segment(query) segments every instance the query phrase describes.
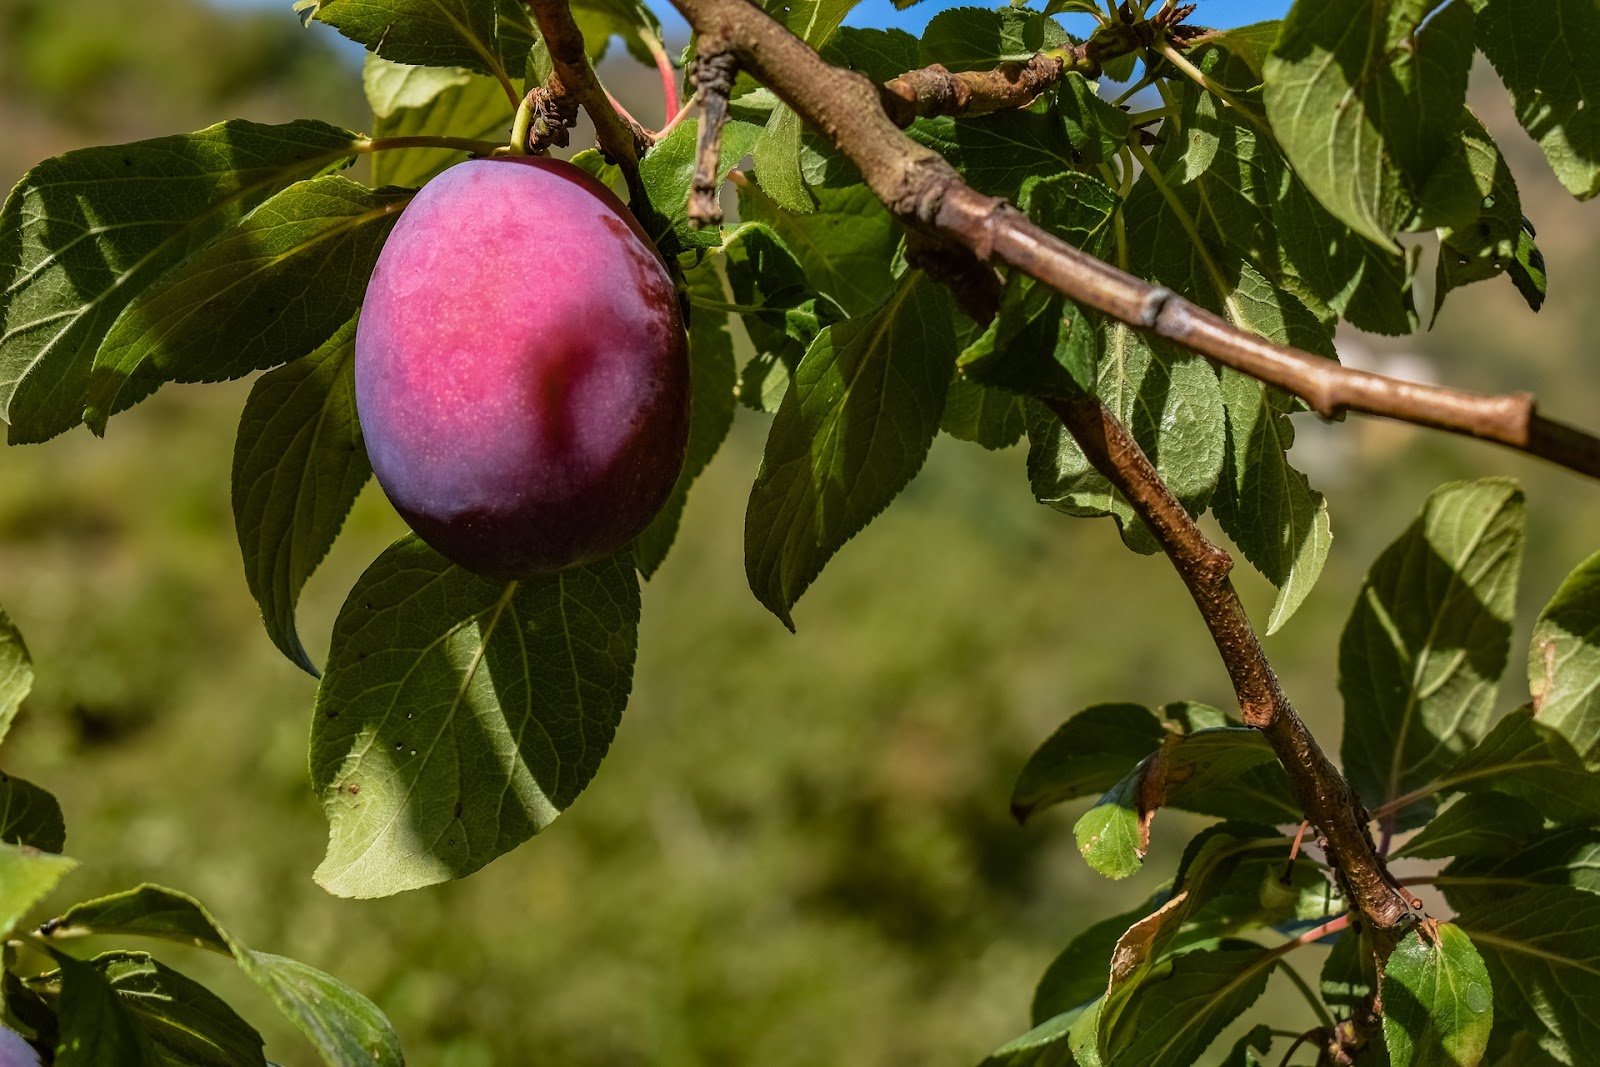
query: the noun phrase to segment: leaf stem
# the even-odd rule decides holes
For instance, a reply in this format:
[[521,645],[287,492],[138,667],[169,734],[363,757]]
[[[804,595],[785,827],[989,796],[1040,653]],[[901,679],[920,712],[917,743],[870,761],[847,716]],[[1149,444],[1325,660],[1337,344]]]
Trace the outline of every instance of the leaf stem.
[[456,137],[425,135],[411,135],[382,138],[365,138],[355,143],[354,151],[361,154],[386,150],[427,148],[457,150],[480,156],[491,155],[507,146],[494,142]]
[[1238,112],[1255,128],[1276,143],[1276,137],[1264,118],[1245,105],[1230,91],[1201,70],[1181,52],[1168,42],[1161,42],[1157,47],[1158,53],[1191,80]]
[[681,113],[680,100],[676,72],[671,59],[659,37],[647,29],[640,27],[639,34],[641,40],[654,59],[662,83],[664,107],[664,121],[669,129]]

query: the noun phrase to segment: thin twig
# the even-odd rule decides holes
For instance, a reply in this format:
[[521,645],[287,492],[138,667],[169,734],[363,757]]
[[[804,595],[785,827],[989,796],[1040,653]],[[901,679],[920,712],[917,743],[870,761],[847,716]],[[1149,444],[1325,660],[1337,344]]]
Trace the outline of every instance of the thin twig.
[[698,135],[697,153],[688,205],[688,220],[697,228],[720,225],[723,217],[720,201],[720,192],[723,178],[720,162],[722,136],[728,113],[729,96],[738,71],[738,62],[734,54],[721,48],[715,40],[703,38],[689,72],[701,102],[702,115]]
[[664,122],[670,124],[681,109],[676,72],[671,59],[661,40],[652,32],[642,29],[638,32],[642,42],[650,53],[655,63],[661,80],[663,94]]
[[624,119],[611,104],[589,61],[582,34],[573,17],[567,0],[528,0],[550,55],[554,70],[546,85],[556,97],[570,95],[578,101],[594,123],[597,141],[602,152],[618,165],[631,182],[637,172],[638,158],[650,140],[638,125]]

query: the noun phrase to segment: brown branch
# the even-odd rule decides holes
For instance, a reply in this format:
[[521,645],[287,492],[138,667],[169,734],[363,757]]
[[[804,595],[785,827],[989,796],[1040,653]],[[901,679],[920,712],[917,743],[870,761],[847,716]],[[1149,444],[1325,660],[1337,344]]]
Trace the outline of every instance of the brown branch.
[[690,76],[700,95],[702,113],[698,136],[696,164],[688,204],[688,215],[692,225],[699,228],[721,224],[723,216],[719,197],[723,178],[720,162],[722,134],[728,116],[729,98],[738,70],[737,57],[723,49],[713,40],[702,39],[690,70]]
[[869,186],[905,224],[937,240],[966,249],[984,263],[1012,267],[1043,281],[1078,303],[1197,351],[1217,362],[1294,393],[1327,418],[1351,410],[1487,440],[1534,455],[1589,476],[1600,477],[1600,439],[1539,415],[1528,395],[1492,396],[1398,380],[1341,366],[1317,356],[1274,343],[1237,328],[1168,291],[1139,280],[1047,233],[1005,202],[973,191],[943,157],[905,136],[883,109],[880,88],[858,74],[831,66],[803,42],[745,0],[673,0],[700,34],[717,36],[747,69],[855,163]]
[[1154,534],[1187,587],[1228,670],[1245,722],[1261,730],[1283,765],[1304,813],[1321,830],[1329,855],[1356,911],[1381,931],[1395,931],[1407,923],[1412,914],[1408,899],[1393,883],[1367,829],[1368,818],[1341,773],[1326,756],[1289,701],[1270,666],[1229,577],[1232,561],[1227,553],[1209,541],[1179,501],[1172,494],[1134,438],[1097,397],[1081,392],[1074,396],[1048,402],[1096,469],[1122,494]]
[[555,98],[573,96],[589,115],[596,128],[596,138],[602,152],[621,168],[631,182],[637,171],[639,157],[650,143],[648,135],[637,124],[624,119],[611,104],[589,61],[582,34],[573,17],[567,0],[528,0],[550,54],[554,69],[544,88]]

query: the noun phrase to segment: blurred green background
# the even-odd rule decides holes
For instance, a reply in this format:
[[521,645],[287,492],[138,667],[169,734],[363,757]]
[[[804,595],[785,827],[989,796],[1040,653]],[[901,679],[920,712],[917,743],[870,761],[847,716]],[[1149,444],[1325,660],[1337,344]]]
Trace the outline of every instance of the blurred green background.
[[[200,895],[249,943],[327,968],[373,997],[394,1019],[415,1065],[968,1064],[1025,1027],[1032,984],[1056,951],[1082,926],[1137,903],[1170,874],[1194,821],[1164,812],[1145,872],[1126,884],[1102,881],[1077,858],[1068,809],[1018,829],[1006,815],[1010,784],[1025,755],[1070,713],[1094,701],[1198,699],[1232,707],[1224,673],[1167,563],[1126,553],[1108,522],[1072,521],[1031,503],[1020,448],[992,455],[944,438],[903,499],[844,550],[796,611],[800,635],[791,636],[748,595],[741,558],[743,508],[767,423],[747,411],[693,495],[678,546],[647,590],[635,694],[609,758],[581,800],[545,834],[463,882],[371,903],[331,899],[310,881],[325,831],[305,770],[312,682],[271,649],[243,580],[228,506],[231,441],[248,383],[168,388],[93,439],[86,431],[0,454],[0,599],[30,640],[40,680],[0,764],[57,792],[68,818],[68,851],[85,862],[56,903],[153,879]],[[286,11],[221,11],[190,0],[0,0],[0,181],[8,184],[39,158],[74,147],[193,129],[232,115],[274,121],[307,115],[367,126],[351,54]],[[1287,630],[1265,642],[1290,692],[1331,750],[1337,751],[1336,638],[1365,567],[1440,481],[1510,472],[1530,490],[1530,538],[1513,680],[1532,615],[1564,574],[1600,544],[1600,487],[1500,450],[1361,419],[1326,427],[1303,415],[1296,457],[1330,498],[1336,539],[1323,581]],[[1479,77],[1473,101],[1506,149],[1550,267],[1550,304],[1535,317],[1500,280],[1454,294],[1437,329],[1407,338],[1342,337],[1346,360],[1484,390],[1534,389],[1556,416],[1600,427],[1599,330],[1600,212],[1573,203],[1554,183],[1490,77]],[[344,590],[402,526],[371,487],[303,602],[302,633],[319,656]],[[177,951],[169,962],[216,983],[267,1036],[269,1054],[288,1066],[313,1063],[311,1053],[248,985],[217,960]],[[646,71],[616,77],[624,98],[648,121],[660,110]],[[1271,1023],[1295,1031],[1313,1024],[1303,1003],[1274,997]],[[1246,603],[1264,620],[1271,590],[1245,572]]]

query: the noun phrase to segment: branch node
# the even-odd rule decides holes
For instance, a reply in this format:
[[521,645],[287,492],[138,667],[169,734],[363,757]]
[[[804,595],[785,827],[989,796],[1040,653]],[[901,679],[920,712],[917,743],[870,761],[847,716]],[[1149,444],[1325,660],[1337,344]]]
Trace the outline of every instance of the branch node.
[[1137,314],[1138,321],[1136,325],[1140,328],[1147,330],[1155,329],[1163,312],[1176,295],[1173,291],[1164,287],[1157,286],[1151,288],[1143,296]]
[[697,229],[721,224],[723,217],[719,196],[722,180],[720,163],[722,135],[727,118],[730,93],[738,72],[738,58],[716,40],[703,40],[688,73],[701,99],[702,119],[698,133],[696,164],[689,196],[688,215],[691,224]]

